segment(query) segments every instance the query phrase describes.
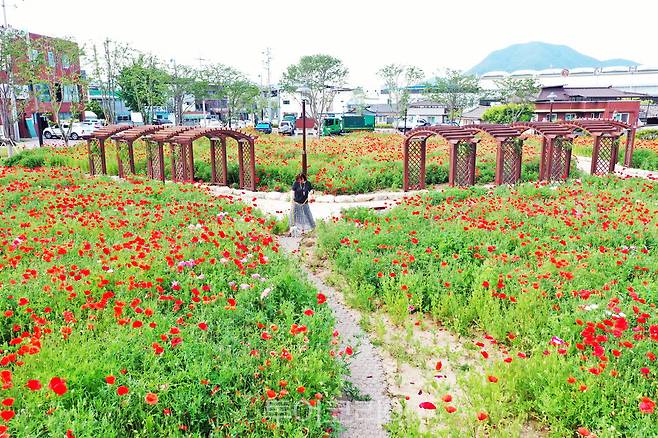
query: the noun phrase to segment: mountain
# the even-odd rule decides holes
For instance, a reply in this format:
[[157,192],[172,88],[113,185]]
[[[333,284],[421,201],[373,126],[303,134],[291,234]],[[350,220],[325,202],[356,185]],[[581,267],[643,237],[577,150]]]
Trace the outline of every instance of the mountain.
[[540,42],[530,42],[521,44],[515,44],[503,49],[492,52],[478,64],[469,70],[469,73],[480,75],[492,71],[504,71],[509,72],[528,69],[537,70],[552,68],[564,68],[622,66],[638,65],[638,63],[625,59],[618,59],[600,60],[583,54],[565,45],[558,45]]

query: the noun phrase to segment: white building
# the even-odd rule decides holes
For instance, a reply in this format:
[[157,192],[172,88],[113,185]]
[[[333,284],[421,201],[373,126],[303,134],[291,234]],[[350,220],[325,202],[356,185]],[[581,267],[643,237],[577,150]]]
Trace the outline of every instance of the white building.
[[498,71],[483,74],[480,78],[480,86],[486,90],[493,90],[497,88],[496,81],[506,77],[520,78],[536,78],[544,86],[587,87],[610,87],[624,91],[644,94],[658,99],[658,66],[653,66],[639,65],[641,66],[622,67],[585,68],[563,69],[528,70],[521,70],[510,73]]

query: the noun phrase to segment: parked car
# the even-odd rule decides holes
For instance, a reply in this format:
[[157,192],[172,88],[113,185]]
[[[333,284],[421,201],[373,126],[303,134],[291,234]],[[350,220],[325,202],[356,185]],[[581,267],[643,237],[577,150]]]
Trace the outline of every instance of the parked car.
[[58,126],[50,126],[44,129],[43,135],[46,139],[59,138],[63,137],[62,131],[68,133],[68,138],[72,140],[77,140],[81,138],[86,135],[92,134],[94,130],[91,126],[80,123],[73,123],[71,128],[70,123],[65,122]]
[[430,123],[426,120],[421,118],[417,118],[407,117],[406,122],[404,118],[400,119],[396,124],[396,129],[402,132],[408,131],[415,128],[425,126],[430,126]]
[[282,120],[279,125],[278,132],[283,135],[293,135],[295,130],[293,122],[288,120]]
[[260,122],[256,125],[255,129],[260,132],[266,133],[267,134],[271,134],[272,132],[272,126],[270,122]]

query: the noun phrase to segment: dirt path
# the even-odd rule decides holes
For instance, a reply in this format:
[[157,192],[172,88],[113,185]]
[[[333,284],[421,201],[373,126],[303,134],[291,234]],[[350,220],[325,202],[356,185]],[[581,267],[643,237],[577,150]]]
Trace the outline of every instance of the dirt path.
[[[335,329],[339,332],[343,349],[348,346],[353,348],[355,353],[351,357],[349,364],[350,375],[346,378],[353,386],[356,391],[356,398],[352,394],[344,396],[338,403],[338,419],[345,429],[341,437],[368,438],[388,437],[387,433],[383,426],[389,422],[393,403],[388,394],[385,372],[381,356],[359,324],[360,314],[344,305],[342,295],[330,287],[317,275],[312,272],[306,267],[302,265],[302,269],[316,288],[327,297],[327,302],[334,314],[336,321]],[[279,242],[282,248],[291,254],[297,254],[301,242],[301,238],[285,237],[280,237]]]

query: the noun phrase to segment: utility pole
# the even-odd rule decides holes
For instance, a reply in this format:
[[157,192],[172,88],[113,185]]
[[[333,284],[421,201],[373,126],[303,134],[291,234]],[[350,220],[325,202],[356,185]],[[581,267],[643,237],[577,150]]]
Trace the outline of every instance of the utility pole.
[[7,16],[6,11],[6,4],[5,0],[2,0],[2,4],[4,23],[4,27],[7,28],[8,26]]
[[272,59],[271,50],[268,46],[263,53],[265,57],[264,62],[266,68],[267,74],[267,89],[268,119],[272,122],[272,113],[271,96],[272,92],[271,85],[271,63]]
[[[207,96],[204,96],[202,100],[202,108],[204,123],[206,123],[205,118],[206,120],[206,102],[205,97]],[[208,60],[200,57],[196,59],[200,62],[199,63],[200,68],[204,67],[203,66],[203,62]]]

